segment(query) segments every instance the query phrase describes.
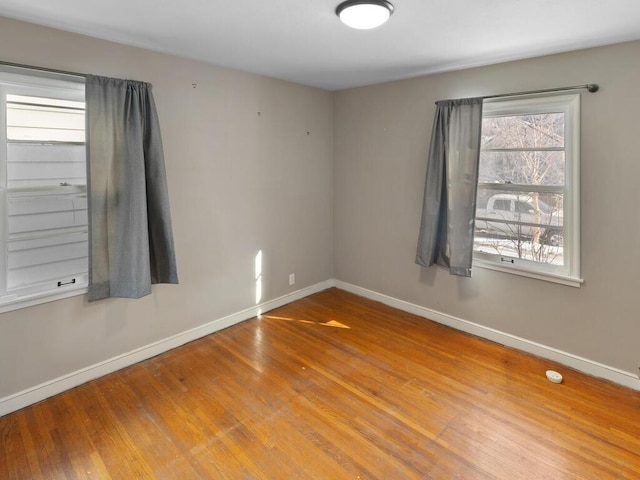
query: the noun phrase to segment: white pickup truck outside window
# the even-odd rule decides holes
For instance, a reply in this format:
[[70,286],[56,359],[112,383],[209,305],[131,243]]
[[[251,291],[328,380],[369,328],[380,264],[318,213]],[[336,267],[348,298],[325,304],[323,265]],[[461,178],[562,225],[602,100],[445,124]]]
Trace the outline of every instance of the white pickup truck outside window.
[[484,105],[474,241],[474,265],[576,286],[581,284],[579,261],[579,94],[488,101]]

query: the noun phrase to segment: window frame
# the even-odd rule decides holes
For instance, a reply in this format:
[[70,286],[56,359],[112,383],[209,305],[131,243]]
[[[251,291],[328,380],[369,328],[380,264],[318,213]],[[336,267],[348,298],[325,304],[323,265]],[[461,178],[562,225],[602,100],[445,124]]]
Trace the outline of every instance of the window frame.
[[88,289],[88,275],[82,275],[76,283],[42,291],[19,293],[14,293],[6,291],[7,247],[8,210],[7,165],[7,120],[6,95],[10,94],[41,97],[57,98],[85,102],[85,94],[84,78],[54,74],[46,72],[35,72],[31,74],[25,74],[23,69],[3,66],[0,70],[0,188],[3,192],[0,196],[0,267],[0,313],[14,310],[87,293]]
[[[473,251],[474,266],[539,279],[571,286],[578,287],[583,283],[580,270],[580,94],[535,95],[514,99],[497,98],[484,101],[482,118],[487,117],[550,113],[564,113],[565,125],[565,182],[562,189],[563,197],[563,232],[564,236],[563,247],[563,266],[556,266],[530,260],[514,258],[512,263],[503,262],[500,255]],[[478,184],[478,192],[482,187],[506,193],[526,191],[529,186],[518,184]]]

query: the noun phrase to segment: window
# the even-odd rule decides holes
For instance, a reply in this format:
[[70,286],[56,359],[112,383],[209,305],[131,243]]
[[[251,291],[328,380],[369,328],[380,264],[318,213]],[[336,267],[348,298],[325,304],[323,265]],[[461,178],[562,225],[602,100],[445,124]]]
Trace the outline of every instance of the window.
[[87,286],[88,270],[88,238],[87,213],[84,100],[84,84],[47,78],[0,72],[0,251],[0,310],[6,310],[79,293]]
[[493,208],[496,210],[506,211],[510,211],[511,209],[511,202],[507,200],[496,198],[493,203]]
[[513,100],[486,102],[484,106],[474,242],[474,263],[481,266],[577,286],[581,283],[579,276],[579,156],[579,95],[563,95]]

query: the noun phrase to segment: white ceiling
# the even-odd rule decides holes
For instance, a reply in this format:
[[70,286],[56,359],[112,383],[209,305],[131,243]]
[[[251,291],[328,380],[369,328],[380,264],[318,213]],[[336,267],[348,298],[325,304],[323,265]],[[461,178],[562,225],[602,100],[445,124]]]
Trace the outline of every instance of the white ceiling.
[[352,30],[341,23],[334,12],[339,0],[109,0],[100,2],[87,0],[0,0],[0,15],[80,33],[100,38],[168,53],[331,90],[364,85],[450,70],[640,39],[640,0],[391,0],[396,10],[387,24],[369,31]]

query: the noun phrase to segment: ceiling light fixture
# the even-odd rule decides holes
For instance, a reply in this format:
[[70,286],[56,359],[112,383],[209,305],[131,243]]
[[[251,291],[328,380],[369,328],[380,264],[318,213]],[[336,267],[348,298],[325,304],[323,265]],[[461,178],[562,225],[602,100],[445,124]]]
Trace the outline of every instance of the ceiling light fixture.
[[350,27],[357,29],[371,29],[379,26],[385,23],[394,11],[393,5],[387,1],[381,0],[347,0],[336,7],[336,13],[342,22]]

